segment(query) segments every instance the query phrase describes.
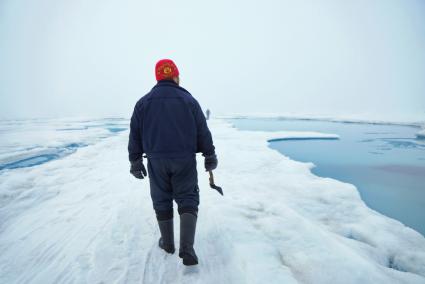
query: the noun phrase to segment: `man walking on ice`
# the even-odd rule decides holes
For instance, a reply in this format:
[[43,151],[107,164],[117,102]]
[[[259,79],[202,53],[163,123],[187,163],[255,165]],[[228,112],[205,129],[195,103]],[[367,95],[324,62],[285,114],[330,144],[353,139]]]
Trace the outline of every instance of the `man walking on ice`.
[[199,104],[188,91],[179,86],[179,71],[173,60],[163,59],[156,64],[155,73],[157,83],[148,94],[144,96],[136,103],[131,120],[128,149],[131,166],[130,172],[138,179],[143,179],[147,174],[143,162],[143,153],[147,156],[147,164],[150,183],[150,192],[160,231],[159,247],[171,254],[175,253],[173,222],[173,200],[177,203],[180,220],[180,238],[179,257],[183,259],[183,265],[198,265],[198,259],[193,247],[194,243],[199,201],[199,193],[196,164],[196,153],[201,152],[205,158],[205,168],[208,172],[217,168],[217,160],[211,134],[208,128],[204,114]]

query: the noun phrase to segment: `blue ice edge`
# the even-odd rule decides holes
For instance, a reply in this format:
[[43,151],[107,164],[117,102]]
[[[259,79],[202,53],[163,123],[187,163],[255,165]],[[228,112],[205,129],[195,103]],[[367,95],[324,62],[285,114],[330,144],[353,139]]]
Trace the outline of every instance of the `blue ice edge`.
[[128,129],[129,128],[119,127],[109,127],[111,128],[107,128],[107,130],[113,133],[116,133],[124,131]]
[[62,147],[52,148],[46,150],[40,151],[38,155],[27,157],[13,162],[0,165],[0,170],[11,169],[23,168],[27,167],[31,167],[43,164],[52,160],[58,159],[69,155],[75,152],[79,148],[88,146],[88,144],[82,143],[71,143]]
[[292,141],[309,140],[339,140],[339,137],[286,137],[284,138],[276,138],[268,139],[267,142],[288,141]]

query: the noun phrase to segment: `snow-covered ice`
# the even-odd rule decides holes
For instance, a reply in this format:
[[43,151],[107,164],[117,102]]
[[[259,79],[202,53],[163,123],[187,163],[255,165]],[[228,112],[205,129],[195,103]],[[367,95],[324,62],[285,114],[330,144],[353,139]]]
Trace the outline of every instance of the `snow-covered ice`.
[[[124,131],[79,148],[72,154],[37,166],[2,170],[0,176],[0,283],[421,283],[425,283],[425,237],[399,222],[377,213],[364,204],[354,186],[328,178],[317,177],[311,173],[312,164],[294,161],[267,147],[267,140],[280,138],[315,137],[337,137],[333,135],[287,132],[276,133],[252,131],[238,131],[223,120],[211,120],[210,124],[219,159],[219,168],[215,171],[216,183],[224,188],[224,198],[208,187],[208,178],[203,169],[202,156],[198,157],[199,182],[201,193],[201,203],[195,247],[201,263],[195,267],[184,267],[177,255],[167,255],[157,247],[158,231],[149,193],[148,180],[135,180],[128,172],[127,150],[128,132]],[[175,218],[176,240],[178,245],[178,219]]]
[[74,153],[78,148],[93,144],[102,139],[109,137],[127,129],[128,125],[127,120],[116,118],[90,119],[75,119],[65,118],[63,119],[47,119],[25,120],[5,120],[0,122],[0,170],[5,169],[10,169],[40,164],[55,159]]

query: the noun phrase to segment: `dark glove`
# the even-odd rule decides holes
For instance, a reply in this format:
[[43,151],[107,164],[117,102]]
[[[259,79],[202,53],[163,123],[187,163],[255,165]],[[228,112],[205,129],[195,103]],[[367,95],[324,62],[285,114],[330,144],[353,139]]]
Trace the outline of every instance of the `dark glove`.
[[205,167],[206,171],[211,171],[217,168],[218,161],[217,158],[216,154],[212,154],[212,155],[205,156]]
[[132,175],[138,179],[145,179],[143,178],[147,176],[147,173],[145,167],[143,163],[143,157],[140,157],[140,158],[134,161],[131,161],[131,165],[130,172]]

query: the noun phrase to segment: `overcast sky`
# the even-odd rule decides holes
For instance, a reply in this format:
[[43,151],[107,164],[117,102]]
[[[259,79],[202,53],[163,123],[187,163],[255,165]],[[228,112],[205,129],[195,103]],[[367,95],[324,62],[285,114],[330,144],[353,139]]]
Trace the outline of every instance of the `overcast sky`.
[[182,86],[188,89],[199,101],[204,109],[210,108],[214,114],[247,113],[280,113],[285,114],[370,117],[388,119],[425,119],[425,0],[292,0],[233,1],[225,0],[206,1],[80,0],[0,0],[0,110],[2,118],[68,116],[130,116],[135,102],[155,84],[153,69],[157,59],[172,58],[180,69]]

